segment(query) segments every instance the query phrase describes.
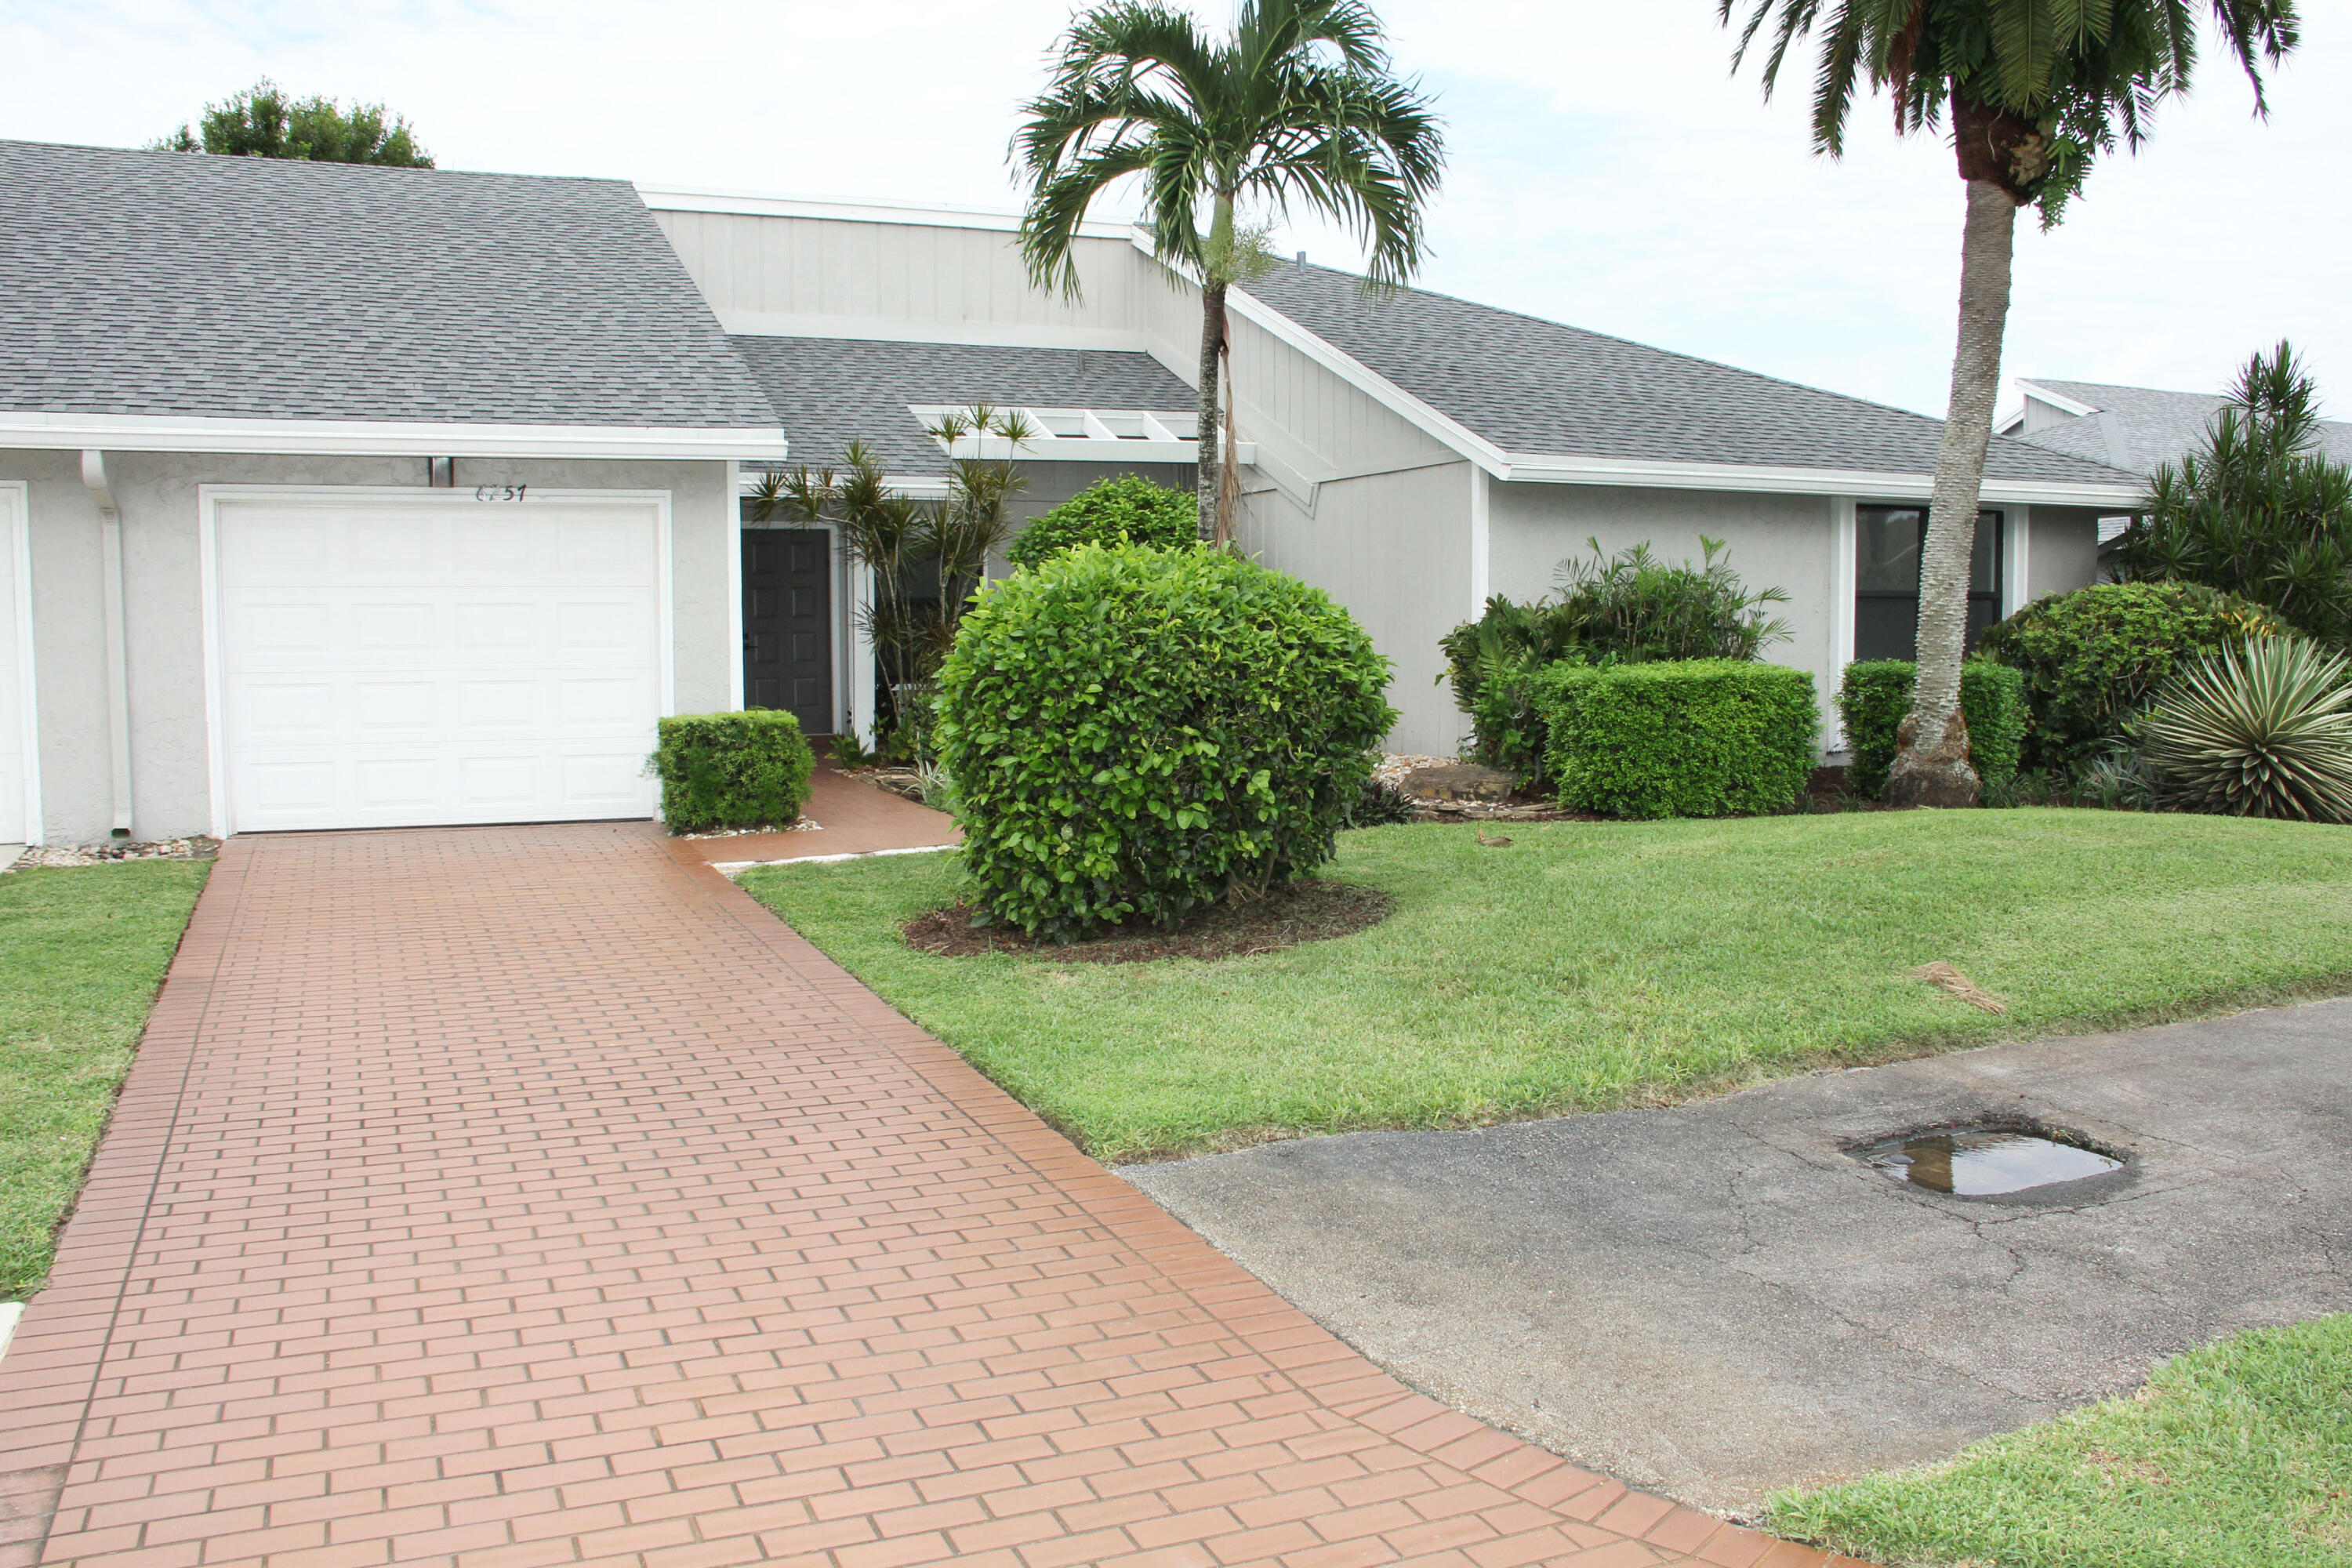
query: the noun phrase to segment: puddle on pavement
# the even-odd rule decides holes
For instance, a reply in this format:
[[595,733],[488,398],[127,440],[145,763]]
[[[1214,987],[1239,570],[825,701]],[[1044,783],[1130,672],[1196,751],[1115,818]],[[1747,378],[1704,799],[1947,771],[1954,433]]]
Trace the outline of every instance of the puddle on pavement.
[[1903,1135],[1855,1151],[1864,1161],[1890,1178],[1939,1193],[1966,1197],[2007,1195],[2097,1175],[2121,1168],[2124,1161],[2032,1130],[1997,1127],[1951,1130]]

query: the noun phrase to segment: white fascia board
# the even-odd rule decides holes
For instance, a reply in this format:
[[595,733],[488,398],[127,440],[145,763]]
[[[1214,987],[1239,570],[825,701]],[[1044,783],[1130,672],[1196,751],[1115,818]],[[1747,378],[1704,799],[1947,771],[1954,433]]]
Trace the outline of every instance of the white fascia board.
[[[857,200],[792,197],[747,192],[637,183],[634,188],[647,209],[876,223],[909,226],[952,227],[1016,233],[1022,222],[1020,215],[985,208]],[[1132,231],[1128,224],[1107,221],[1082,221],[1076,232],[1081,238],[1127,239]]]
[[1505,477],[1509,457],[1498,447],[1284,315],[1237,288],[1228,294],[1228,309],[1276,338],[1451,449],[1497,477]]
[[[1612,459],[1533,454],[1508,454],[1501,478],[1513,481],[1598,484],[1629,487],[1839,496],[1865,500],[1923,500],[1932,489],[1933,475],[1836,469]],[[2143,492],[2135,486],[2069,481],[2029,481],[1986,479],[1980,491],[1984,502],[2101,506],[2129,503]]]
[[774,312],[726,310],[715,311],[722,331],[730,335],[802,339],[978,345],[1145,353],[1149,345],[1146,334],[1135,330],[1064,325]]
[[789,442],[777,427],[641,427],[218,418],[0,411],[0,447],[295,455],[782,460],[789,456]]
[[2021,402],[2029,397],[2076,416],[2085,416],[2102,411],[2095,406],[2052,390],[2037,383],[2022,378],[2015,378],[2011,384],[2020,396]]

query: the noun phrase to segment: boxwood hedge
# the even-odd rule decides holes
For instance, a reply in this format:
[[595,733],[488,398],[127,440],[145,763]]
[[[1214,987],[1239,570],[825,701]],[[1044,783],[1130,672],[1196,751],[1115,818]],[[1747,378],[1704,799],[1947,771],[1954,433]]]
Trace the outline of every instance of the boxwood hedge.
[[1815,763],[1819,715],[1811,673],[1763,663],[1710,658],[1612,667],[1556,666],[1543,676],[1541,699],[1549,731],[1547,761],[1562,805],[1626,817],[1714,816],[1781,810],[1798,799]]
[[661,783],[663,817],[673,833],[793,822],[808,798],[814,755],[793,714],[784,710],[753,710],[664,718],[657,721],[657,747],[649,763]]
[[982,917],[1063,938],[1133,919],[1170,924],[1239,889],[1263,889],[1324,862],[1395,715],[1383,698],[1389,666],[1346,612],[1318,589],[1233,554],[1201,547],[1164,549],[1083,545],[988,588],[967,616],[940,675],[938,750],[956,785],[963,860]]
[[[1845,785],[1854,795],[1874,798],[1885,790],[1901,722],[1910,710],[1916,666],[1909,660],[1875,660],[1853,663],[1845,669],[1836,701],[1851,757]],[[1986,659],[1971,658],[1961,666],[1961,710],[1969,733],[1970,761],[1983,786],[1997,789],[2015,777],[2028,720],[2021,672]]]

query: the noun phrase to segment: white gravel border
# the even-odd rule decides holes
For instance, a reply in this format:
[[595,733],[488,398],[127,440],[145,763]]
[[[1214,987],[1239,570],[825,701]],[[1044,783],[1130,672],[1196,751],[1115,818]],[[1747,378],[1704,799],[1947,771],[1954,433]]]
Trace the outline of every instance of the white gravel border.
[[770,866],[789,866],[820,864],[834,864],[873,858],[947,852],[959,848],[960,845],[949,844],[909,847],[890,848],[829,855],[785,858],[772,860],[710,863],[711,868],[732,879],[749,869]]

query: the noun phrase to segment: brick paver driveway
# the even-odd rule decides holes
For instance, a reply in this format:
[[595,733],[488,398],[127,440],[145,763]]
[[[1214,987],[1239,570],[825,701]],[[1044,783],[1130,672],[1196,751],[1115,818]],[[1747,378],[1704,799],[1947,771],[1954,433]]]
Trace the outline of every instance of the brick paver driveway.
[[639,824],[233,839],[183,946],[59,1262],[0,1370],[0,1464],[21,1537],[0,1561],[126,1564],[627,1563],[672,1568],[772,1560],[859,1568],[948,1561],[1036,1568],[1075,1563],[1818,1563],[1822,1559],[1631,1492],[1406,1392],[1057,1137],[718,877]]

